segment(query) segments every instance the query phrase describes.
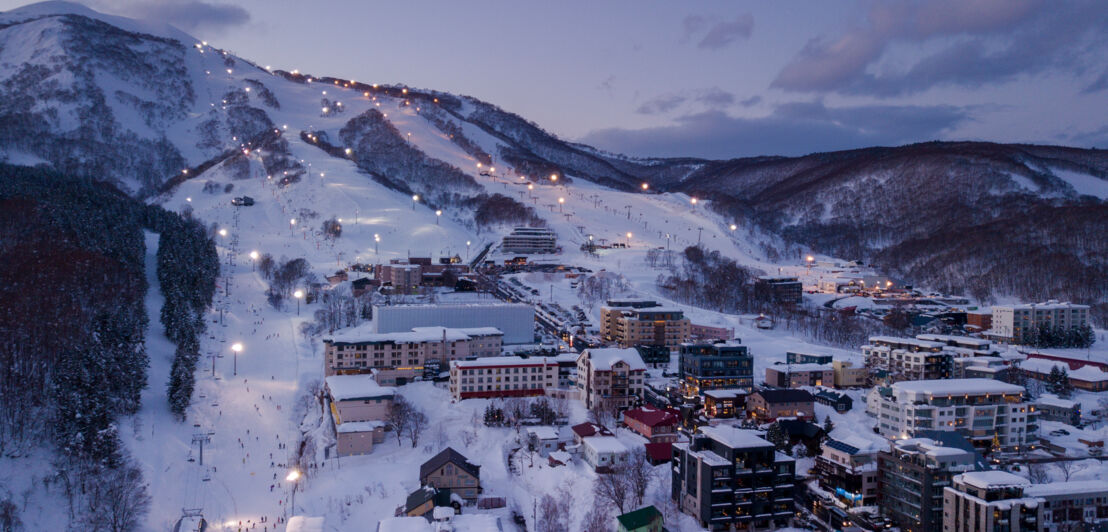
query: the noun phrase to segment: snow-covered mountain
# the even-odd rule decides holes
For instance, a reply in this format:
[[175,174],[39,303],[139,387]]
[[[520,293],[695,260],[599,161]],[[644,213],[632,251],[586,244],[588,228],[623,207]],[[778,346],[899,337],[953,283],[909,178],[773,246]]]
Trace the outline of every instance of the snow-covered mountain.
[[[487,102],[443,92],[268,70],[171,28],[103,15],[76,4],[47,2],[0,14],[0,157],[17,164],[47,164],[67,173],[114,181],[138,197],[153,197],[220,164],[232,168],[240,179],[258,172],[292,184],[309,171],[288,149],[295,136],[332,156],[351,159],[361,172],[397,191],[421,195],[432,207],[447,207],[519,224],[534,219],[534,208],[508,194],[500,198],[477,178],[491,166],[499,177],[560,178],[562,184],[586,180],[601,186],[594,194],[635,191],[646,181],[654,192],[680,192],[713,200],[709,207],[725,218],[776,235],[795,247],[767,251],[782,258],[814,250],[837,256],[869,260],[890,271],[956,291],[1093,299],[1107,293],[1108,246],[1103,238],[1069,238],[1096,233],[1108,220],[1108,151],[983,143],[931,143],[893,148],[871,148],[790,158],[764,157],[720,161],[627,157],[564,141],[523,118]],[[996,262],[1017,249],[1029,259],[1022,264]],[[1035,283],[1049,267],[1058,282]]]

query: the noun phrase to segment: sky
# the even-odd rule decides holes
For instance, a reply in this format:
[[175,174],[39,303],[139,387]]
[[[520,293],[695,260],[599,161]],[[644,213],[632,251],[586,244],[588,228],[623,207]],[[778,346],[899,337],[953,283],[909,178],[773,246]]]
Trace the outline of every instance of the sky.
[[[90,8],[109,13],[168,22],[196,37],[265,66],[376,83],[395,83],[473,96],[520,115],[564,139],[634,156],[688,156],[722,158],[763,155],[799,155],[813,152],[938,140],[975,140],[1046,143],[1108,149],[1108,1],[999,0],[748,2],[743,1],[561,0],[554,2],[465,1],[373,2],[362,0],[208,0],[83,0]],[[1,11],[27,2],[0,0]]]

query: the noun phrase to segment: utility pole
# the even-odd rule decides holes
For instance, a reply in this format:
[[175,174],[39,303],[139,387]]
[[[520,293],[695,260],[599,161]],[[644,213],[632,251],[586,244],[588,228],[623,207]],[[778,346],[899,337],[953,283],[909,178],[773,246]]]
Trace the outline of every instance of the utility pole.
[[199,444],[199,465],[203,467],[203,449],[205,443],[210,443],[210,438],[215,432],[208,432],[206,433],[194,433],[192,437],[192,444]]
[[701,241],[701,235],[704,228],[702,227],[698,227],[698,239],[697,244],[700,245]]

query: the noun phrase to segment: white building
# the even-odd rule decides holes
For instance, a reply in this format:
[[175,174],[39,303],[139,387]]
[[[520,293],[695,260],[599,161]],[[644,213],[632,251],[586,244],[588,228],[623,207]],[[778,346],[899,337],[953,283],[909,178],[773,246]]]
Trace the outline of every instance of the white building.
[[581,447],[583,459],[595,469],[617,466],[627,462],[629,451],[615,436],[593,436],[582,439]]
[[632,407],[643,395],[644,380],[646,375],[646,366],[637,350],[633,348],[589,348],[580,354],[577,361],[577,386],[580,399],[584,401],[587,408],[606,403],[619,408]]
[[1058,327],[1064,329],[1088,326],[1089,306],[1065,302],[1049,301],[1045,303],[999,306],[993,306],[992,311],[992,334],[996,339],[1017,343],[1025,342],[1031,331],[1044,324],[1052,328]]
[[512,233],[503,237],[500,251],[504,253],[553,253],[557,252],[556,233],[550,229],[540,228],[517,227],[513,229]]
[[453,328],[477,328],[492,327],[503,331],[503,344],[529,344],[534,342],[534,307],[527,303],[489,303],[385,305],[373,305],[373,321],[374,333],[388,333],[406,331],[419,327],[438,326]]
[[455,360],[450,362],[450,376],[449,387],[452,398],[458,400],[473,398],[500,398],[544,395],[549,389],[556,388],[559,382],[559,364],[556,357],[542,357],[496,356],[478,358],[474,360]]
[[943,532],[1011,531],[1026,530],[1042,532],[1058,532],[1074,530],[1101,530],[1108,521],[1108,482],[1101,480],[1058,482],[1032,485],[1026,478],[1003,471],[980,471],[960,474],[953,477],[951,486],[944,488],[943,521]]
[[1037,416],[1032,405],[1023,397],[1024,387],[989,379],[967,379],[928,380],[899,382],[887,387],[874,387],[867,396],[867,411],[878,418],[878,428],[881,434],[891,439],[900,439],[912,437],[922,430],[957,431],[977,446],[988,448],[995,438],[1003,449],[1015,449],[1027,444],[1031,435],[1037,431]]
[[538,426],[534,427],[528,427],[526,430],[529,446],[544,457],[548,456],[551,452],[557,451],[560,441],[558,430],[553,427],[547,426]]

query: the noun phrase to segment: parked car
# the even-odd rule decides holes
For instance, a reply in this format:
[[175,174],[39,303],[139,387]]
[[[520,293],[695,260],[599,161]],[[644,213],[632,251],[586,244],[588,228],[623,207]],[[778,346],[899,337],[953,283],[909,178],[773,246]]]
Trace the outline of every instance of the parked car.
[[236,197],[232,199],[231,204],[237,206],[251,206],[255,204],[255,200],[248,196],[243,196],[241,197]]

